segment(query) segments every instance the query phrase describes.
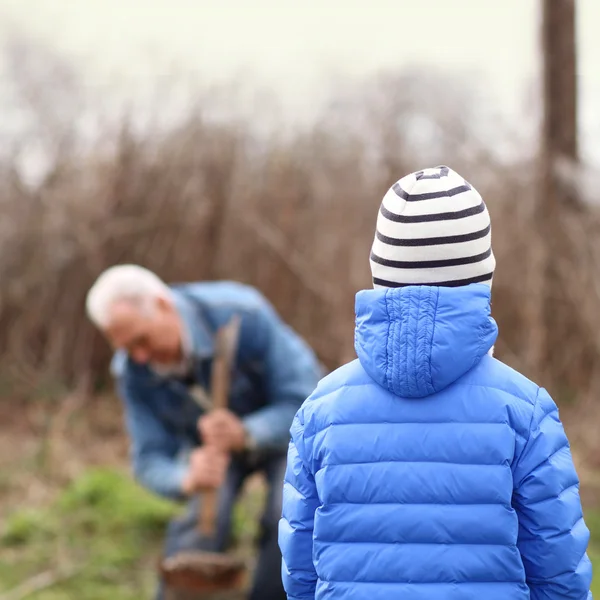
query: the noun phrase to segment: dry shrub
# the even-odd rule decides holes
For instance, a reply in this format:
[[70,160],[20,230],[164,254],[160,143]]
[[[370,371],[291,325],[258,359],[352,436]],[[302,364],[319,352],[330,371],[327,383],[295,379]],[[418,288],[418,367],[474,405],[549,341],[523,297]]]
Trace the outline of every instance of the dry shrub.
[[[0,167],[0,199],[4,216],[0,232],[0,350],[5,372],[30,386],[49,381],[88,386],[106,379],[108,348],[84,317],[84,295],[102,269],[116,263],[135,262],[154,270],[167,281],[235,279],[259,286],[286,319],[310,342],[329,369],[353,357],[353,307],[355,291],[370,285],[368,255],[381,196],[396,179],[413,169],[443,163],[455,168],[480,190],[491,210],[498,268],[494,283],[494,314],[500,324],[499,357],[530,374],[545,374],[547,386],[560,397],[593,397],[600,389],[598,373],[600,323],[596,317],[598,294],[595,281],[597,217],[587,209],[583,212],[565,208],[565,232],[571,243],[568,255],[560,256],[561,286],[553,287],[547,351],[542,365],[527,364],[531,317],[531,266],[537,247],[552,253],[553,240],[541,238],[533,210],[537,191],[535,151],[526,152],[501,126],[486,131],[486,102],[477,91],[455,86],[458,78],[412,70],[401,74],[383,75],[342,91],[312,127],[281,135],[258,135],[251,119],[216,120],[202,103],[170,127],[142,129],[125,116],[117,129],[107,130],[85,149],[77,145],[76,118],[58,123],[54,139],[46,130],[31,139],[62,140],[44,145],[51,165],[39,185],[26,185],[13,154]],[[496,151],[513,141],[512,153]]]

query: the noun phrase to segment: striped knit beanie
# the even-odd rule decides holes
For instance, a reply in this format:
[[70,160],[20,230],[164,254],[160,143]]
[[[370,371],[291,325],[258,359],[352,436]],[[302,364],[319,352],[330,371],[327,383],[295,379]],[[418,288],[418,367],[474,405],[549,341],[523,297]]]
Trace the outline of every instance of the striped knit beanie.
[[488,211],[479,193],[457,173],[445,166],[440,166],[419,171],[406,176],[393,185],[384,197],[380,208],[370,260],[374,288],[399,287],[414,285],[425,285],[449,287],[465,286],[474,283],[492,284],[495,262],[491,244],[491,225]]

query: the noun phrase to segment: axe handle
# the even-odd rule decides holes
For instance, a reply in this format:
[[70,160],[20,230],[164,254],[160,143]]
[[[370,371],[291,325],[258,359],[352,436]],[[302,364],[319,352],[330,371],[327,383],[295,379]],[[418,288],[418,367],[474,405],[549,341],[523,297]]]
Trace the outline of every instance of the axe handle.
[[[211,393],[213,410],[227,408],[232,364],[235,358],[235,351],[237,344],[237,334],[239,326],[239,318],[233,317],[230,322],[217,332],[216,354],[213,361],[211,377]],[[208,537],[213,537],[215,533],[220,490],[207,490],[202,493],[198,523],[201,533]]]
[[202,493],[200,505],[199,523],[200,532],[205,536],[209,538],[213,538],[216,532],[216,523],[218,511],[219,490],[207,490]]

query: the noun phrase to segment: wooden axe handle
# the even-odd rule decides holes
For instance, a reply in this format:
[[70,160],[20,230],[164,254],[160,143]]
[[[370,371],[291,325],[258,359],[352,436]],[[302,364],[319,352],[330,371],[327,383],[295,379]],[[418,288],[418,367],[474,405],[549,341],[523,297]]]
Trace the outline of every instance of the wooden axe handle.
[[[228,404],[229,391],[233,364],[235,359],[240,325],[240,317],[236,314],[227,324],[218,330],[215,341],[215,355],[213,361],[211,376],[211,396],[213,409],[227,408]],[[211,538],[215,532],[218,509],[219,490],[208,490],[202,493],[198,524],[202,534]]]

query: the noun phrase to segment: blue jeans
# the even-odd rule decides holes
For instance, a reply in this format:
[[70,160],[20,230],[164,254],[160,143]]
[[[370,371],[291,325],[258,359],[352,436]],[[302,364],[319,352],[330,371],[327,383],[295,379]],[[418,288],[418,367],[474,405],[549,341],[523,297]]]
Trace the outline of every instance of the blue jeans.
[[[243,459],[233,460],[228,471],[225,482],[221,489],[216,527],[215,538],[206,538],[197,530],[197,523],[200,499],[196,497],[189,502],[188,509],[182,517],[172,521],[167,528],[165,546],[165,556],[169,557],[185,550],[201,550],[213,552],[226,552],[231,540],[232,511],[242,486],[248,476],[259,471],[265,474],[268,486],[267,502],[260,522],[259,555],[248,600],[287,600],[281,579],[281,555],[278,543],[278,525],[282,509],[282,491],[286,465],[286,457],[278,455],[267,458],[258,463],[252,463]],[[160,580],[156,600],[164,600],[164,584]]]

